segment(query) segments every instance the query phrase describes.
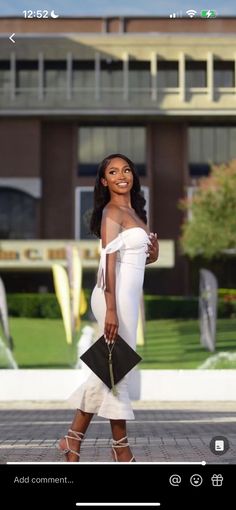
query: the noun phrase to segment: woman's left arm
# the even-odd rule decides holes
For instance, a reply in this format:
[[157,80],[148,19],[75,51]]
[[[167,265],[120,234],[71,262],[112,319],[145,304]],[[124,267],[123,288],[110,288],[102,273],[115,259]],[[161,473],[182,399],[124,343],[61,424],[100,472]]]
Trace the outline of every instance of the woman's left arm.
[[148,245],[148,248],[146,253],[148,254],[146,261],[146,265],[154,262],[158,259],[159,253],[159,245],[156,232],[155,234],[151,233],[149,236],[149,241],[150,239],[151,244]]

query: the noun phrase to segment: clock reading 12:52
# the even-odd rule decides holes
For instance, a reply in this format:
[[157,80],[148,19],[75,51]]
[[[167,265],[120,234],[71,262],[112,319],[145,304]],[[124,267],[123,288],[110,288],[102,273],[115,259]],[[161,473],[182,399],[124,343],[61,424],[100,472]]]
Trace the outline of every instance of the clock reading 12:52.
[[23,10],[24,19],[25,18],[29,19],[36,18],[54,18],[54,19],[59,17],[59,14],[56,14],[54,10],[50,11],[46,10]]

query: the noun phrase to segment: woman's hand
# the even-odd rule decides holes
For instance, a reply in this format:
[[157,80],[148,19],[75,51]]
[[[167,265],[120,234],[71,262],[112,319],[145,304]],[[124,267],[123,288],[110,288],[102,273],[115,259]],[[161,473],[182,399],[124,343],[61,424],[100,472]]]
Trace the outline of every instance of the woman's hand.
[[159,253],[159,244],[157,238],[157,234],[150,233],[149,237],[150,243],[146,252],[148,255],[146,262],[146,264],[152,263],[156,261],[158,259]]
[[107,309],[105,317],[104,334],[105,337],[107,341],[112,342],[116,340],[118,332],[119,325],[118,318],[116,310],[112,309]]

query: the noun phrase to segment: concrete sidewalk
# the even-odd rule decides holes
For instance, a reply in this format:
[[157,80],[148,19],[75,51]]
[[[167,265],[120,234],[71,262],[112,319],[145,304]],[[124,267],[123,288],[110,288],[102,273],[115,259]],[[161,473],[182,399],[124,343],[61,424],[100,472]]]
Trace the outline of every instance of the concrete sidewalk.
[[[128,422],[129,441],[137,462],[190,462],[225,463],[236,464],[236,402],[230,402],[143,402],[134,402],[136,420]],[[0,404],[0,463],[13,462],[60,462],[65,460],[56,449],[56,443],[59,438],[66,433],[74,414],[75,403],[71,401],[59,403],[42,403],[32,402],[22,403]],[[94,417],[89,428],[81,449],[81,462],[111,462],[111,435],[109,422],[99,417]],[[223,436],[227,438],[230,444],[230,449],[223,455],[214,455],[208,446],[214,436]]]

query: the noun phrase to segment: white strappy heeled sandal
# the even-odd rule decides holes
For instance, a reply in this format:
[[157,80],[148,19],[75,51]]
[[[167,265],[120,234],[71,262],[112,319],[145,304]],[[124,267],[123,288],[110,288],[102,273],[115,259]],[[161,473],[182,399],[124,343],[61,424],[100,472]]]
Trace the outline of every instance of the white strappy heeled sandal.
[[60,440],[57,444],[57,448],[60,452],[62,454],[66,456],[66,458],[68,453],[72,453],[76,455],[78,458],[78,462],[81,454],[75,450],[70,448],[69,442],[70,438],[71,440],[75,440],[81,442],[83,441],[84,434],[82,432],[78,432],[71,429],[69,429],[68,432],[68,434],[64,436],[64,438],[66,442],[66,448],[64,449],[63,450],[60,446]]
[[[115,462],[119,462],[118,459],[117,455],[116,448],[124,448],[129,446],[128,440],[127,436],[126,436],[122,438],[116,441],[117,440],[113,440],[112,445],[112,450]],[[136,462],[135,458],[133,455],[130,460],[127,462]],[[126,442],[123,442],[124,441]]]

